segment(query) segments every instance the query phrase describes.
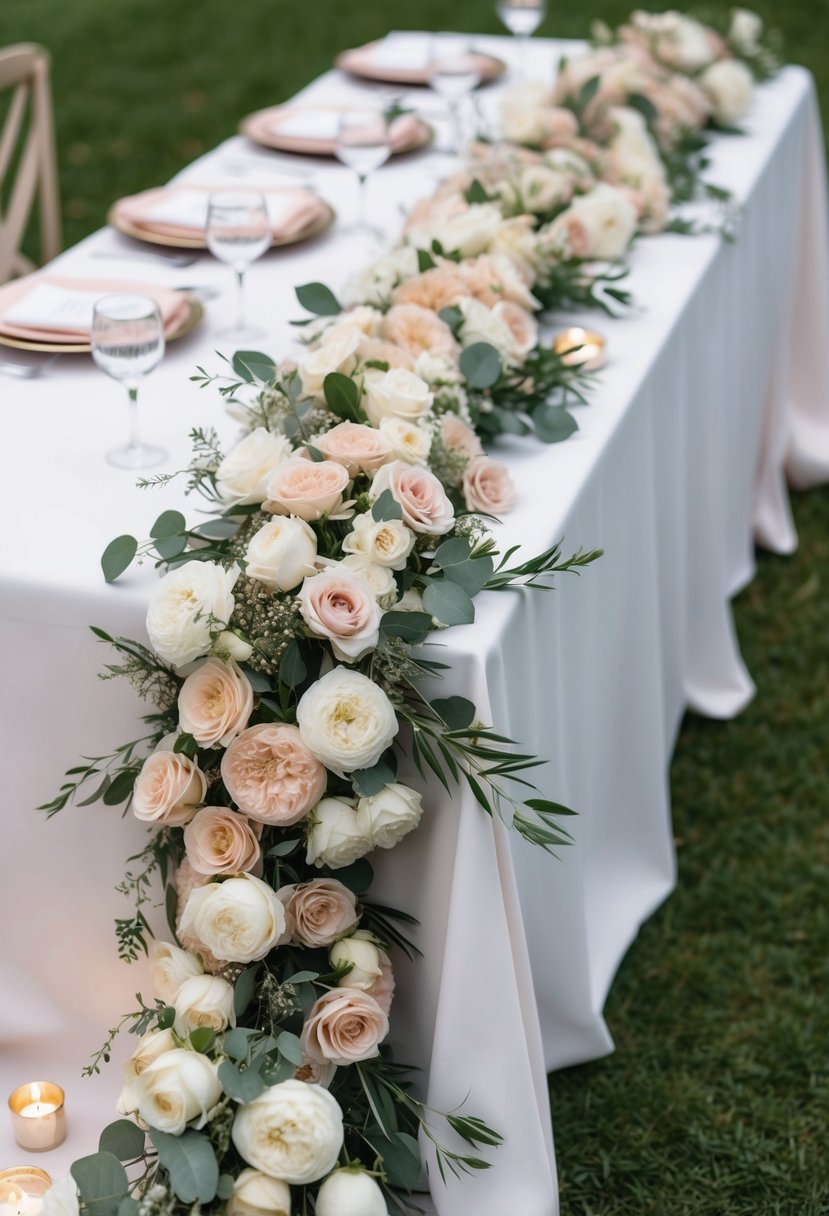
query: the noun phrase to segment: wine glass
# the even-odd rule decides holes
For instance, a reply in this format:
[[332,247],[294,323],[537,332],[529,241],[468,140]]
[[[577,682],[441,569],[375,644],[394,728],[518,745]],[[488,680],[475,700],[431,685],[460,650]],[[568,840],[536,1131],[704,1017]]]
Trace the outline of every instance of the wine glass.
[[467,39],[453,35],[437,35],[432,39],[430,60],[428,70],[430,87],[448,102],[452,129],[451,150],[456,156],[463,152],[463,135],[462,108],[464,101],[480,83],[480,63]]
[[358,181],[359,199],[357,221],[351,230],[379,239],[383,237],[382,231],[369,223],[367,205],[367,181],[369,174],[383,165],[390,155],[388,121],[384,112],[377,109],[347,109],[340,115],[335,148],[337,158],[355,172]]
[[530,39],[542,22],[546,14],[546,0],[497,0],[496,10],[501,21],[511,34],[518,38],[520,47],[519,55],[522,74],[527,76],[529,43]]
[[159,307],[151,297],[128,294],[112,294],[99,299],[94,305],[91,335],[91,352],[95,361],[108,375],[124,384],[128,394],[130,428],[128,444],[106,452],[108,462],[119,468],[138,469],[156,466],[166,458],[166,451],[160,447],[143,443],[139,437],[137,419],[138,382],[157,366],[164,355],[165,339]]
[[220,190],[209,194],[206,229],[207,246],[213,255],[233,268],[237,283],[237,313],[235,325],[220,331],[220,336],[239,342],[263,337],[264,331],[246,324],[244,285],[246,268],[271,246],[272,232],[265,199],[263,194],[253,191]]

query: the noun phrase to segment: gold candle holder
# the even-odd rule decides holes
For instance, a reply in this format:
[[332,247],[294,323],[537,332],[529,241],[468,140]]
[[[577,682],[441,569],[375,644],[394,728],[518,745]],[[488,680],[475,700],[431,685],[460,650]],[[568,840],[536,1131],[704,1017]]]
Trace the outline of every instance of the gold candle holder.
[[64,1104],[64,1091],[57,1084],[46,1081],[28,1083],[17,1088],[8,1099],[16,1142],[20,1147],[33,1152],[49,1151],[60,1145],[66,1137],[66,1122]]
[[580,366],[589,371],[596,371],[604,365],[606,340],[600,333],[573,326],[555,335],[552,343],[553,349],[561,358],[562,363],[568,366]]
[[0,1208],[9,1216],[38,1216],[43,1206],[43,1198],[52,1185],[51,1177],[43,1170],[33,1166],[21,1165],[0,1171]]

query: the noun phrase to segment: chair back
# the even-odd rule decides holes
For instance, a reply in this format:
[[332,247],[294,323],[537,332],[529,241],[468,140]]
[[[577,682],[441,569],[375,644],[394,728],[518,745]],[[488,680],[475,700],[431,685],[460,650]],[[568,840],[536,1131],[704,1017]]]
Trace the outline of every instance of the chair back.
[[0,283],[33,270],[35,265],[21,251],[31,216],[36,206],[39,213],[40,259],[42,264],[56,256],[61,247],[61,227],[54,133],[49,77],[50,57],[45,49],[35,44],[20,44],[0,50],[0,96],[9,91],[11,95],[0,130]]

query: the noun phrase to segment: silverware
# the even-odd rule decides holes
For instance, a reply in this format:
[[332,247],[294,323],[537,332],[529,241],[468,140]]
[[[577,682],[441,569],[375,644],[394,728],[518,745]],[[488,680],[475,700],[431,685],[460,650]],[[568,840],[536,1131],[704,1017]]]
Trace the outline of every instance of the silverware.
[[34,363],[24,362],[15,362],[7,360],[0,360],[0,374],[20,379],[32,379],[41,376],[50,366],[54,365],[59,357],[58,353]]
[[183,285],[177,284],[171,289],[189,294],[204,303],[208,302],[220,296],[222,292],[220,289],[203,285]]
[[185,268],[191,266],[198,260],[196,255],[169,255],[154,251],[132,250],[119,251],[91,250],[88,256],[99,259],[110,260],[154,260],[174,268]]

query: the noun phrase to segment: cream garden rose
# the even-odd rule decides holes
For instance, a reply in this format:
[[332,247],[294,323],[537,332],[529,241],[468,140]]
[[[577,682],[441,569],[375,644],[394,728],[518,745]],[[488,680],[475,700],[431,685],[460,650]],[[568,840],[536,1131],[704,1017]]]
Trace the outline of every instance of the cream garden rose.
[[382,609],[389,609],[397,598],[397,586],[392,571],[388,568],[373,562],[361,554],[349,554],[338,563],[339,568],[350,572],[358,577],[369,586],[377,602]]
[[324,767],[306,744],[298,728],[290,724],[264,723],[250,727],[233,741],[224,754],[221,764],[222,777],[227,790],[242,812],[258,822],[286,826],[298,822],[324,793],[327,777]]
[[349,421],[343,421],[314,440],[314,445],[328,459],[341,464],[346,468],[350,477],[354,477],[359,473],[371,474],[388,459],[391,453],[391,448],[388,442],[375,428]]
[[172,570],[163,576],[149,606],[146,625],[152,647],[161,658],[175,666],[182,666],[208,653],[211,648],[211,640],[230,620],[234,607],[233,589],[241,571],[234,565],[226,570],[215,562],[191,561]]
[[379,949],[369,933],[357,932],[334,943],[329,951],[329,959],[333,968],[348,966],[350,970],[338,981],[338,986],[369,992],[382,974]]
[[271,1177],[257,1170],[248,1168],[243,1170],[235,1180],[233,1192],[226,1206],[227,1216],[291,1216],[291,1196],[289,1186],[282,1180]]
[[206,778],[196,763],[185,755],[161,748],[153,753],[145,760],[134,787],[132,799],[132,808],[136,818],[146,822],[170,826],[180,826],[193,817],[205,796],[207,787]]
[[261,854],[259,839],[245,816],[228,808],[220,807],[203,807],[184,829],[184,841],[186,853],[192,867],[197,873],[208,875],[233,874],[253,870],[260,860]]
[[217,1076],[218,1065],[199,1052],[177,1048],[161,1055],[150,1064],[134,1082],[138,1101],[137,1114],[149,1127],[174,1135],[181,1135],[189,1125],[197,1130],[206,1126],[210,1112],[222,1097],[222,1089]]
[[356,898],[353,892],[335,879],[320,879],[281,887],[277,893],[285,908],[291,940],[309,948],[329,946],[339,938],[353,930],[357,924]]
[[348,1065],[378,1056],[380,1044],[388,1034],[389,1026],[388,1017],[373,998],[366,993],[353,989],[337,989],[324,993],[314,1004],[304,1024],[300,1039],[303,1052],[309,1057],[322,1063],[329,1062],[339,1065]]
[[270,1177],[298,1186],[314,1182],[327,1175],[336,1164],[344,1139],[342,1110],[334,1097],[322,1087],[296,1080],[288,1080],[267,1089],[251,1102],[238,1107],[232,1130],[232,1140],[243,1160]]
[[69,1177],[55,1179],[50,1187],[45,1193],[41,1210],[42,1216],[79,1216],[80,1210],[79,1196],[75,1180]]
[[414,545],[415,535],[401,520],[375,520],[370,511],[354,516],[350,531],[343,540],[343,551],[348,554],[358,554],[381,566],[400,571],[406,568],[408,557]]
[[172,943],[153,939],[148,950],[151,981],[154,995],[169,1005],[173,1005],[178,992],[185,981],[203,973],[203,967],[196,956]]
[[315,635],[329,639],[335,656],[343,662],[356,662],[376,647],[379,639],[380,612],[374,591],[368,583],[356,573],[344,569],[341,562],[304,581],[297,596],[302,616],[308,627]]
[[712,104],[716,121],[725,126],[730,126],[740,121],[745,115],[751,102],[753,93],[753,78],[749,69],[744,63],[734,59],[723,59],[714,63],[703,72],[699,82]]
[[315,561],[317,554],[317,540],[312,528],[304,519],[280,515],[258,529],[249,542],[246,552],[246,575],[262,583],[271,590],[285,592],[295,589],[306,576],[315,572]]
[[385,786],[378,794],[359,798],[356,805],[357,829],[364,837],[371,840],[373,847],[392,848],[406,835],[417,827],[422,815],[421,794],[404,784],[396,782]]
[[176,995],[174,1007],[176,1015],[174,1025],[176,1033],[182,1038],[187,1038],[192,1030],[202,1027],[206,1027],[218,1033],[236,1025],[233,986],[221,977],[212,975],[203,975],[187,979]]
[[263,505],[263,509],[279,515],[293,515],[310,522],[335,513],[343,506],[344,494],[349,483],[348,470],[337,462],[328,460],[316,462],[297,457],[291,457],[278,466],[268,482],[268,496]]
[[297,721],[302,741],[310,753],[322,764],[341,776],[358,769],[373,767],[396,736],[398,727],[395,711],[386,693],[370,679],[358,672],[338,666],[310,686],[301,697],[297,709]]
[[373,848],[373,841],[358,824],[356,814],[356,801],[352,799],[326,797],[319,802],[309,819],[306,841],[306,862],[310,864],[331,869],[340,869],[361,858]]
[[310,351],[296,362],[303,393],[307,396],[322,399],[325,376],[332,372],[341,372],[347,375],[356,365],[356,352],[364,335],[362,329],[357,325],[344,324],[325,332],[317,348]]
[[253,710],[253,691],[249,681],[233,659],[226,662],[211,656],[186,678],[179,693],[178,703],[180,729],[192,735],[202,747],[225,746],[244,729]]
[[251,875],[228,878],[220,883],[212,882],[191,891],[181,917],[180,930],[182,934],[202,944],[217,959],[230,962],[249,963],[263,958],[278,944],[286,929],[285,911],[281,902],[268,884]]
[[228,505],[254,504],[264,501],[268,477],[275,467],[291,453],[291,445],[287,437],[275,434],[262,427],[257,427],[244,437],[220,463],[216,471],[217,489],[224,503]]
[[315,1208],[316,1216],[388,1216],[388,1211],[383,1193],[376,1180],[364,1170],[352,1167],[347,1167],[336,1170],[325,1179],[317,1195]]
[[443,535],[452,528],[455,516],[454,509],[439,480],[427,469],[411,467],[399,461],[384,466],[377,474],[372,485],[372,496],[375,500],[388,489],[401,508],[404,522],[415,532],[434,536]]
[[117,1103],[117,1113],[127,1116],[138,1110],[139,1092],[135,1082],[154,1060],[177,1047],[177,1042],[172,1030],[168,1029],[151,1031],[142,1036],[132,1054],[124,1065],[124,1074],[125,1084]]
[[397,417],[387,417],[382,419],[379,425],[379,431],[389,444],[393,460],[400,461],[413,465],[423,465],[427,463],[431,446],[431,435],[424,427]]
[[374,370],[367,372],[365,378],[365,394],[363,405],[370,420],[376,427],[385,417],[396,417],[412,423],[422,417],[429,409],[434,398],[428,384],[413,372],[399,367],[385,372]]

